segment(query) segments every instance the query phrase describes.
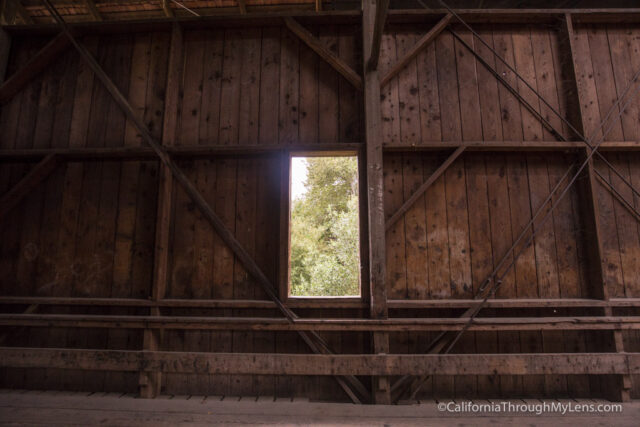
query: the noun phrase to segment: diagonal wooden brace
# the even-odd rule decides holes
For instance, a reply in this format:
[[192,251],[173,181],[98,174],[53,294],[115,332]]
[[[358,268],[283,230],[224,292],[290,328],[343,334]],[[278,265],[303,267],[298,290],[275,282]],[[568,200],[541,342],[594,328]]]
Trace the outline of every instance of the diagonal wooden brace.
[[[220,237],[230,248],[246,269],[248,273],[254,277],[269,297],[290,322],[294,322],[297,316],[280,301],[270,281],[229,229],[224,224],[201,194],[172,159],[163,146],[157,142],[141,119],[137,116],[128,101],[86,48],[76,40],[69,30],[66,24],[49,0],[43,0],[53,17],[67,35],[74,46],[93,71],[148,145],[152,148],[164,165],[171,171],[172,175],[198,207],[203,215],[211,224]],[[337,381],[355,403],[362,403],[351,387],[356,388],[361,395],[368,399],[368,391],[355,376],[346,376],[344,377],[336,377]],[[325,341],[316,333],[299,332],[300,336],[314,352],[327,354],[331,353]]]
[[301,25],[293,18],[285,17],[284,21],[288,29],[292,31],[297,36],[309,47],[337,71],[358,90],[363,90],[363,86],[362,77],[357,73],[345,62],[332,52],[310,32]]
[[446,170],[465,150],[466,146],[461,146],[456,149],[434,173],[421,185],[385,223],[385,228],[387,232],[411,207],[426,191]]
[[452,14],[448,14],[440,20],[428,33],[424,35],[406,55],[402,58],[384,75],[380,81],[380,86],[383,87],[394,77],[423,49],[433,41],[446,27],[452,18]]

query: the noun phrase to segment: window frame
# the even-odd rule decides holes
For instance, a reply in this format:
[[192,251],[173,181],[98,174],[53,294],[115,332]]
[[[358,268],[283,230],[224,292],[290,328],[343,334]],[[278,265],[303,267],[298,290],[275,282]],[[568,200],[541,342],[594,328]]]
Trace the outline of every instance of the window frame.
[[[324,150],[320,148],[316,150],[291,150],[284,153],[281,160],[280,221],[279,286],[279,293],[281,301],[291,306],[304,307],[347,307],[362,308],[368,297],[368,239],[367,216],[362,213],[366,211],[366,174],[365,163],[359,150],[348,149],[340,150]],[[290,296],[290,261],[291,235],[290,231],[291,187],[291,165],[293,157],[343,157],[356,157],[358,168],[358,197],[360,269],[360,296]]]

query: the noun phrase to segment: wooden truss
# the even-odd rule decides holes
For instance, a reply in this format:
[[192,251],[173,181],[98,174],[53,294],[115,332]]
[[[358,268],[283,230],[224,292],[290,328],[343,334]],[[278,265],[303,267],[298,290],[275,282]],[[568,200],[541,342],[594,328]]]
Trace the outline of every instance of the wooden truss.
[[[88,12],[100,23],[67,25],[49,2],[45,0],[58,25],[38,25],[39,32],[61,31],[21,69],[0,85],[0,102],[6,102],[72,44],[78,51],[150,147],[123,148],[0,150],[0,161],[41,159],[34,169],[0,200],[0,219],[64,160],[96,160],[159,159],[161,164],[153,288],[149,300],[119,299],[1,297],[0,303],[30,306],[24,314],[0,314],[1,326],[124,327],[144,330],[144,352],[0,348],[0,367],[66,367],[140,372],[141,395],[153,398],[159,391],[162,372],[192,372],[335,376],[346,393],[357,403],[373,398],[376,403],[391,403],[393,391],[401,386],[389,384],[388,376],[401,375],[411,378],[435,374],[507,375],[572,374],[616,375],[610,395],[617,400],[628,400],[628,375],[640,373],[640,356],[623,352],[621,330],[640,329],[639,317],[611,315],[614,307],[639,307],[638,299],[610,299],[603,273],[604,266],[595,182],[613,189],[589,161],[580,184],[581,199],[591,242],[592,277],[599,299],[487,300],[483,306],[495,308],[534,307],[586,307],[601,310],[601,315],[588,317],[490,318],[467,320],[479,300],[415,301],[387,300],[385,282],[385,233],[465,151],[571,150],[588,159],[592,150],[581,141],[469,142],[443,142],[427,146],[385,146],[381,136],[380,89],[454,21],[552,23],[561,18],[561,28],[568,44],[564,47],[575,63],[577,51],[573,43],[573,22],[639,21],[640,10],[480,10],[388,11],[388,1],[363,0],[362,13],[350,11],[311,13],[248,14],[244,1],[237,2],[241,13],[232,17],[176,17],[169,1],[162,2],[167,18],[143,23],[155,28],[170,27],[172,32],[162,141],[156,141],[128,102],[76,36],[95,27],[102,31],[123,31],[123,24],[105,21],[91,0],[86,0]],[[370,319],[300,319],[291,310],[297,303],[283,304],[268,278],[179,168],[173,158],[231,155],[260,155],[304,148],[292,146],[210,146],[174,147],[182,57],[182,27],[214,23],[225,25],[254,25],[268,23],[283,24],[364,95],[366,142],[311,147],[315,150],[353,149],[366,153],[367,204],[370,276],[369,301],[340,302],[344,308],[369,308]],[[182,186],[228,246],[270,297],[271,301],[165,300],[168,269],[168,252],[174,180]],[[402,331],[439,331],[448,337],[463,330],[533,330],[610,330],[616,353],[581,354],[442,355],[443,344],[429,355],[389,355],[389,334]],[[297,331],[315,355],[263,354],[259,355],[159,352],[163,329],[223,329]],[[383,208],[382,160],[384,152],[423,150],[454,149],[451,155],[385,223]],[[325,21],[362,22],[363,56],[362,75],[351,68],[300,23]],[[404,57],[381,78],[377,69],[381,39],[385,22],[436,22]],[[169,317],[160,315],[160,307],[193,307],[272,308],[281,311],[283,318],[255,318]],[[316,331],[371,331],[373,355],[334,355]],[[149,306],[150,316],[35,315],[39,305]],[[467,309],[461,318],[389,318],[389,309],[419,309],[434,307],[446,307]],[[640,146],[637,141],[605,142],[599,150],[637,150]],[[353,375],[371,375],[374,381],[371,393]],[[640,220],[631,203],[615,192],[616,199]],[[574,124],[581,133],[585,122],[581,113]],[[419,379],[411,382],[412,389],[419,385]]]

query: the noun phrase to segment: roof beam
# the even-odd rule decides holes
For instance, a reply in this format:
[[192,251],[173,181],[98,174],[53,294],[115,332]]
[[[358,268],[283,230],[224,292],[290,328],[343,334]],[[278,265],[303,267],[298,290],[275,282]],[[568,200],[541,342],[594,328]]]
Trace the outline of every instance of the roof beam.
[[[163,18],[148,16],[148,11],[141,13],[138,18],[135,13],[129,15],[123,20],[118,13],[119,21],[109,20],[98,24],[79,20],[73,15],[68,15],[72,27],[84,28],[91,33],[97,30],[104,32],[132,32],[141,31],[141,25],[155,25],[169,27],[169,18],[176,19],[188,26],[214,22],[221,26],[264,25],[274,25],[285,16],[289,16],[315,22],[329,23],[359,23],[361,12],[357,10],[331,10],[315,12],[313,4],[302,7],[295,8],[291,6],[286,9],[272,6],[252,6],[252,13],[244,15],[240,13],[237,7],[217,8],[199,8],[198,10],[203,16],[198,17],[185,15],[175,18],[168,15]],[[567,13],[572,13],[575,22],[584,23],[640,23],[640,8],[622,9],[456,9],[455,12],[468,23],[506,23],[555,24]],[[389,9],[387,15],[387,23],[394,24],[414,23],[423,25],[429,22],[435,23],[449,11],[442,9],[417,10],[407,9]],[[10,31],[34,31],[50,32],[58,29],[44,18],[38,18],[33,25],[13,25]]]
[[319,40],[305,28],[301,25],[293,18],[289,17],[284,18],[285,25],[309,47],[337,71],[358,90],[362,90],[363,86],[362,77],[357,73],[345,62],[332,52]]

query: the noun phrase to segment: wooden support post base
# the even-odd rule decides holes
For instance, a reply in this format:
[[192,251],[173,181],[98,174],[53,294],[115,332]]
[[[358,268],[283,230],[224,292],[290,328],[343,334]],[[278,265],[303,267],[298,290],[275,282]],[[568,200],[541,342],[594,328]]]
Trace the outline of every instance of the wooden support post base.
[[[385,376],[376,376],[372,378],[372,391],[373,403],[387,405],[391,404],[391,395],[390,390],[391,388],[389,378]],[[373,332],[373,353],[378,354],[389,354],[389,337],[388,333],[378,332]]]
[[[140,372],[139,379],[139,393],[141,398],[155,398],[161,393],[162,377],[161,372]],[[159,350],[162,337],[162,330],[156,330],[146,329],[144,332],[144,337],[143,348],[147,350],[154,351]]]
[[145,373],[141,373],[139,381],[139,387],[140,385],[139,393],[141,398],[150,399],[157,397],[160,393],[161,387],[161,373],[157,372],[147,372]]

